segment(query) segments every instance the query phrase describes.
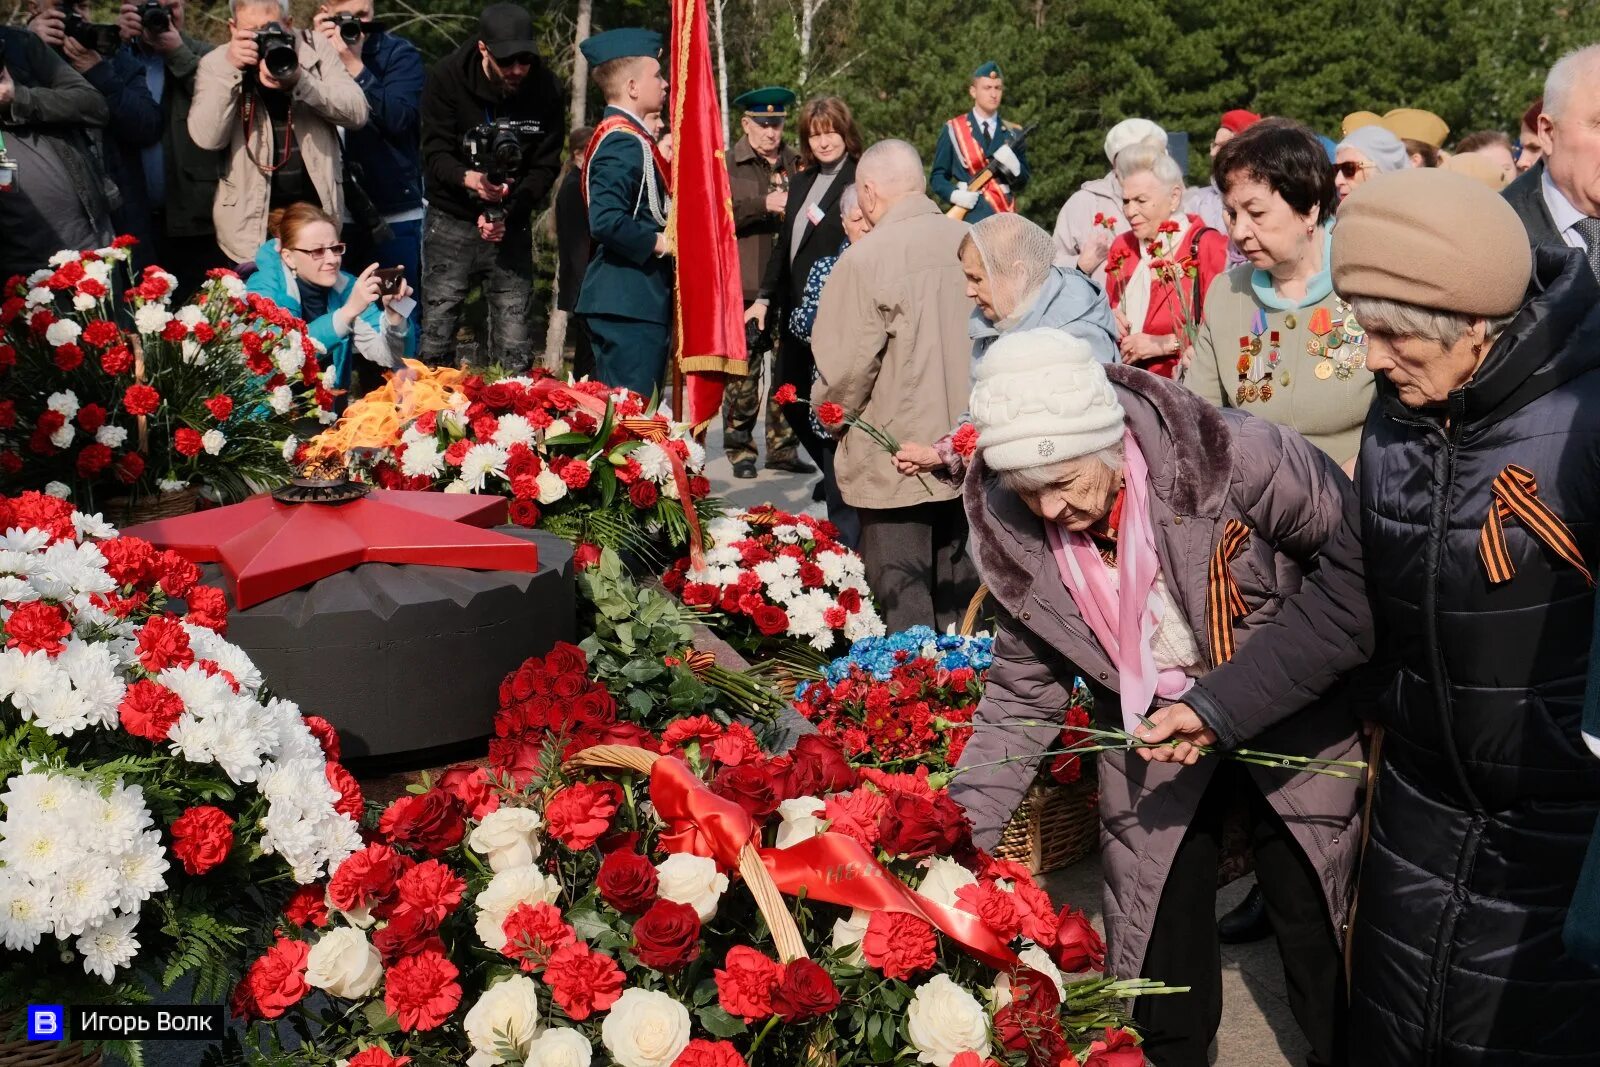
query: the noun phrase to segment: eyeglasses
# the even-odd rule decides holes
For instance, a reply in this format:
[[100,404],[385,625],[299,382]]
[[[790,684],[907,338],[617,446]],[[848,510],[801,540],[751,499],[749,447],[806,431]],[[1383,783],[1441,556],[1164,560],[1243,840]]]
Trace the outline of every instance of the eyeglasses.
[[344,242],[313,249],[293,248],[291,249],[314,259],[320,259],[328,256],[341,257],[345,254],[347,246]]
[[1376,166],[1371,163],[1362,163],[1351,161],[1335,164],[1333,168],[1334,172],[1348,179],[1353,179],[1359,174]]

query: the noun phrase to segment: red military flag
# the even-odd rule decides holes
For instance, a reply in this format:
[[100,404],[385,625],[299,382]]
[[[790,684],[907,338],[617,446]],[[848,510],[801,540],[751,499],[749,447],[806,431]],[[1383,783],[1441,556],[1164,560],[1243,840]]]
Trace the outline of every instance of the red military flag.
[[670,84],[669,111],[674,150],[670,183],[672,206],[667,229],[676,254],[675,316],[676,366],[684,378],[683,396],[677,399],[678,417],[702,431],[720,411],[725,375],[744,376],[748,361],[743,322],[743,294],[719,100],[713,70],[705,0],[672,0],[671,68],[666,72]]

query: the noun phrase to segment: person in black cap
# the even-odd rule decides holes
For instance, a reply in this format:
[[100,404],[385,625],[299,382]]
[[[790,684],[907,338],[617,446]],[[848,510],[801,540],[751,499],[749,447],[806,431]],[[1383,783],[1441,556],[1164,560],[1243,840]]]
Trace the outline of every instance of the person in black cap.
[[[744,302],[747,307],[759,298],[764,270],[782,226],[790,177],[798,170],[798,156],[783,138],[786,119],[796,100],[794,92],[778,86],[748,91],[733,101],[734,108],[742,111],[742,135],[728,155],[730,189],[739,248]],[[769,396],[778,386],[774,347],[768,335],[764,350],[759,343],[751,347],[748,377],[728,379],[724,394],[724,448],[737,478],[755,478],[758,453],[752,437],[761,405],[761,371],[771,353],[766,423],[767,468],[810,474],[816,469],[797,457],[798,442],[781,409]]]
[[673,260],[665,230],[669,207],[668,164],[659,151],[648,121],[665,107],[667,85],[660,68],[661,36],[643,29],[617,29],[585,39],[580,47],[607,102],[584,163],[583,179],[594,248],[576,308],[593,347],[598,380],[650,397],[658,392],[666,365],[672,312]]
[[[433,67],[422,97],[423,168],[429,205],[424,233],[423,322],[420,356],[430,364],[456,362],[455,337],[462,307],[473,283],[481,281],[488,314],[487,362],[517,372],[529,366],[533,346],[529,325],[533,297],[531,213],[546,200],[558,175],[566,126],[564,94],[558,81],[537,52],[530,13],[518,4],[496,2],[482,11],[478,35]],[[523,145],[521,166],[513,173],[491,175],[486,164],[474,164],[462,139],[482,126],[508,120],[536,123],[538,132],[518,134]]]

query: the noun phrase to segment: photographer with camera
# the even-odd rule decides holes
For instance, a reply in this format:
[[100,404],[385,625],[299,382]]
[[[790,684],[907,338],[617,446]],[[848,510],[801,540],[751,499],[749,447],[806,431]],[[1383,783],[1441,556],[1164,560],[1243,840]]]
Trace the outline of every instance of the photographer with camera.
[[193,104],[188,117],[188,131],[199,147],[228,152],[212,209],[220,249],[237,263],[248,260],[266,238],[271,210],[300,202],[315,203],[337,220],[344,214],[343,153],[338,128],[357,130],[368,120],[367,98],[345,69],[332,45],[321,34],[294,30],[287,0],[231,0],[230,41],[201,59]]
[[516,371],[529,366],[532,350],[529,326],[533,299],[531,214],[548,196],[558,173],[566,121],[562,87],[537,52],[530,13],[514,3],[494,3],[481,13],[478,36],[433,67],[423,97],[423,158],[429,206],[424,238],[424,306],[421,357],[432,364],[453,362],[456,330],[468,290],[480,280],[490,321],[486,361]]
[[[375,18],[374,0],[333,0],[319,8],[313,26],[333,47],[344,68],[365,94],[369,111],[368,124],[345,135],[346,191],[352,202],[343,236],[350,246],[352,262],[378,261],[385,266],[402,266],[414,286],[421,279],[421,244],[424,207],[420,149],[420,106],[426,71],[421,54],[412,43],[387,31]],[[362,196],[371,207],[365,211],[357,209]]]
[[20,27],[0,27],[0,278],[30,273],[45,266],[50,256],[63,249],[89,249],[105,246],[112,237],[104,175],[95,159],[87,134],[106,125],[110,112],[103,96],[32,32]]

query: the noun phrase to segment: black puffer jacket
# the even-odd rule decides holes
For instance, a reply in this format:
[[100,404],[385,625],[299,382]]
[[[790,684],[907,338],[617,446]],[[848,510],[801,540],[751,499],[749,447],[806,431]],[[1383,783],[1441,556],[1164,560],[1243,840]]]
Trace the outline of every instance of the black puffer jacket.
[[1600,764],[1586,750],[1579,731],[1595,604],[1593,587],[1579,569],[1553,552],[1516,518],[1503,525],[1515,577],[1492,586],[1478,550],[1496,476],[1515,463],[1537,478],[1537,496],[1569,527],[1590,569],[1600,562],[1600,289],[1581,255],[1538,251],[1534,295],[1493,347],[1471,384],[1451,394],[1447,412],[1407,410],[1383,385],[1359,455],[1364,539],[1380,650],[1394,670],[1376,712],[1387,730],[1370,842],[1365,855],[1353,940],[1352,1062],[1417,1067],[1515,1063],[1520,1067],[1600,1064],[1593,1012],[1600,1007],[1600,976],[1563,953],[1561,928],[1600,804]]

